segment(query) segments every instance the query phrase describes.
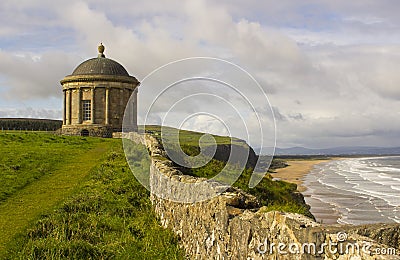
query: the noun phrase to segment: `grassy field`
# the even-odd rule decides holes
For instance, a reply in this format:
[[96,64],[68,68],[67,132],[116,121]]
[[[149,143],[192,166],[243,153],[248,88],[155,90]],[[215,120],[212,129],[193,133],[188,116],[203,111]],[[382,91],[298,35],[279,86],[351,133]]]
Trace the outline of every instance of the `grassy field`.
[[[33,182],[60,169],[67,163],[75,160],[88,151],[98,146],[107,145],[105,140],[101,139],[92,139],[77,137],[60,137],[50,134],[31,132],[22,132],[12,131],[14,132],[0,133],[0,152],[2,155],[0,158],[0,203],[9,197]],[[103,151],[99,151],[100,156]]]
[[[178,246],[178,241],[174,235],[160,226],[152,210],[148,192],[135,180],[126,163],[120,140],[110,139],[72,137],[63,137],[40,133],[9,133],[0,135],[0,148],[2,152],[0,178],[1,182],[0,223],[0,259],[183,259],[184,255]],[[135,147],[138,161],[134,170],[141,171],[148,171],[149,162],[146,149],[139,145]]]
[[[134,177],[125,160],[121,140],[83,137],[67,137],[35,132],[8,132],[0,134],[0,150],[2,155],[0,162],[0,259],[184,259],[184,253],[178,246],[179,242],[172,232],[161,227],[151,205],[148,192]],[[279,210],[289,212],[295,212],[310,216],[308,209],[293,196],[297,185],[274,180],[268,174],[255,189],[248,189],[248,181],[252,173],[252,169],[246,169],[234,185],[256,196],[267,210]],[[139,175],[148,173],[150,163],[147,150],[144,146],[133,144],[128,148],[134,151],[129,154],[135,162],[133,169]],[[194,156],[199,152],[198,141],[202,134],[189,131],[180,131],[180,137],[185,153]],[[207,165],[196,169],[186,169],[185,173],[201,177],[212,177],[225,166],[225,162],[213,159]],[[242,145],[243,141],[226,137],[215,137],[217,144],[227,144],[234,143]],[[158,127],[151,127],[147,129],[160,138]]]

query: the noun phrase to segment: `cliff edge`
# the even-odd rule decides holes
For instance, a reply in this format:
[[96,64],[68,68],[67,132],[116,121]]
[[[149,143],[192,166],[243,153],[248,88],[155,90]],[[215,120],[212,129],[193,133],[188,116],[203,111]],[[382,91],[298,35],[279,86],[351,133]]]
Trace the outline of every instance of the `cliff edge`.
[[[229,188],[213,198],[199,202],[177,202],[159,195],[160,189],[169,194],[179,193],[180,199],[192,196],[190,189],[181,189],[182,184],[200,182],[205,179],[184,175],[174,167],[172,162],[166,159],[162,146],[153,135],[146,134],[128,133],[122,137],[146,145],[151,157],[150,182],[151,198],[155,211],[164,227],[172,229],[180,238],[182,245],[190,259],[400,259],[399,252],[399,225],[366,225],[362,226],[334,225],[323,225],[316,222],[312,219],[300,214],[269,211],[264,207],[260,207],[257,198],[237,188]],[[169,186],[163,186],[167,179]]]

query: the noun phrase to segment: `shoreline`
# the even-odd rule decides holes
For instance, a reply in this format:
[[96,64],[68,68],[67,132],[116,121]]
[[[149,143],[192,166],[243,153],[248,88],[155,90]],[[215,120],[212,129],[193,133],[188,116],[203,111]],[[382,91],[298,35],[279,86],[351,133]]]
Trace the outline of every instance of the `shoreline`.
[[297,184],[297,191],[303,194],[307,204],[311,207],[310,211],[314,216],[318,222],[329,224],[337,224],[340,216],[333,206],[312,198],[311,198],[310,194],[306,194],[307,189],[304,185],[304,177],[311,172],[315,165],[333,160],[344,159],[343,158],[335,157],[327,159],[317,159],[313,160],[303,159],[298,159],[288,160],[285,162],[289,165],[287,167],[283,168],[276,169],[274,173],[271,173],[272,177],[288,182]]
[[297,159],[284,161],[289,165],[287,167],[275,169],[275,172],[270,174],[275,178],[292,183],[297,184],[297,190],[302,193],[307,190],[303,184],[303,180],[306,175],[313,169],[314,165],[330,161],[337,158],[333,158],[331,159],[317,159],[313,160],[303,159]]

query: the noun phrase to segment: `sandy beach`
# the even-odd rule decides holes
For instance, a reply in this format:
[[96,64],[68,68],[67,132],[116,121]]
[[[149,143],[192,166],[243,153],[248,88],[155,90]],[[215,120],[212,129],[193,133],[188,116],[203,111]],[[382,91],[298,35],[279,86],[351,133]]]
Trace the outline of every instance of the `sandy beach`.
[[276,173],[271,174],[274,178],[278,178],[285,181],[297,184],[298,188],[297,188],[299,192],[303,192],[307,189],[302,185],[303,183],[303,179],[305,175],[309,173],[312,169],[314,165],[325,162],[329,161],[329,159],[323,159],[319,160],[290,160],[286,161],[289,166],[288,167],[276,169]]
[[[303,179],[313,168],[317,164],[327,162],[333,159],[322,159],[320,160],[290,160],[286,161],[289,166],[284,168],[276,169],[276,173],[272,173],[273,178],[278,178],[285,181],[297,184],[297,190],[302,193],[306,197],[310,196],[304,194],[306,188],[303,184]],[[338,213],[333,208],[327,207],[328,204],[322,202],[314,199],[309,198],[307,202],[311,207],[311,212],[317,219],[317,221],[328,224],[332,224],[336,223],[339,217]]]

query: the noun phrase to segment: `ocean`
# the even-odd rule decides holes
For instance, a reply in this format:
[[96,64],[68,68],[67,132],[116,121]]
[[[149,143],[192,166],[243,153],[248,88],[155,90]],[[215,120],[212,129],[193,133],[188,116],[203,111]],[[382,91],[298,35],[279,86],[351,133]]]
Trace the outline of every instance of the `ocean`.
[[308,188],[304,193],[307,204],[311,205],[311,211],[318,221],[325,223],[330,223],[357,224],[380,223],[400,223],[400,156],[384,157],[355,158],[335,160],[315,165],[312,171],[304,177],[304,186]]

